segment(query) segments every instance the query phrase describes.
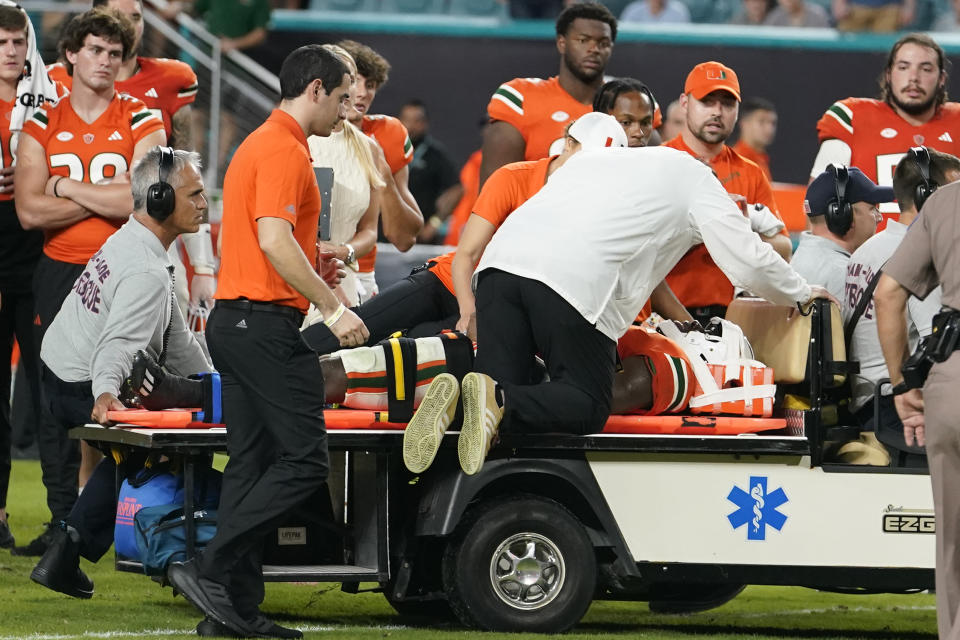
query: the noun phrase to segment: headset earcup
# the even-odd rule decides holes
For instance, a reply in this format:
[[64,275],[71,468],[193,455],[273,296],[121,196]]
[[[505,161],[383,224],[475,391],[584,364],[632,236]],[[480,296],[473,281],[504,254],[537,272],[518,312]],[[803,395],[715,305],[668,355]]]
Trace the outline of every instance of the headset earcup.
[[853,217],[852,206],[850,203],[846,203],[830,202],[827,207],[826,222],[829,231],[838,236],[844,236],[849,230],[851,226]]
[[922,184],[918,184],[915,191],[914,204],[917,211],[919,212],[925,202],[933,193],[937,187],[933,185]]
[[175,207],[175,193],[171,185],[165,182],[155,183],[149,187],[146,208],[148,215],[162,222],[172,214]]

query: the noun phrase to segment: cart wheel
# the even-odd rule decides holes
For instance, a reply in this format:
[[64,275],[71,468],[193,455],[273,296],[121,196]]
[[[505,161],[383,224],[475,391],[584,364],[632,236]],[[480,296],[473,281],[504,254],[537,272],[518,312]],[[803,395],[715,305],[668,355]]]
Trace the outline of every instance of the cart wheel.
[[554,633],[566,631],[580,620],[591,603],[597,580],[596,560],[593,547],[578,519],[563,506],[549,499],[530,496],[520,496],[489,503],[473,510],[461,525],[444,555],[443,570],[444,585],[452,611],[466,624],[491,630]]

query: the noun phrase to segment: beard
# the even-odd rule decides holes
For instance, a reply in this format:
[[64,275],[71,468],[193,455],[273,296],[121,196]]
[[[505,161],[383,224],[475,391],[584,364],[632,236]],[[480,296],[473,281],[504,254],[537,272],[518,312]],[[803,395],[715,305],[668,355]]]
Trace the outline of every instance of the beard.
[[909,115],[915,116],[923,114],[931,108],[938,100],[940,90],[938,87],[931,96],[921,102],[906,103],[900,100],[897,95],[893,90],[889,91],[890,100],[893,105]]
[[585,84],[590,84],[603,75],[604,70],[600,69],[595,72],[591,71],[586,71],[576,66],[573,60],[565,54],[563,57],[563,61],[564,65],[577,79]]
[[708,144],[715,144],[723,142],[729,137],[732,132],[733,131],[724,129],[717,131],[706,131],[706,123],[698,128],[688,127],[696,138]]

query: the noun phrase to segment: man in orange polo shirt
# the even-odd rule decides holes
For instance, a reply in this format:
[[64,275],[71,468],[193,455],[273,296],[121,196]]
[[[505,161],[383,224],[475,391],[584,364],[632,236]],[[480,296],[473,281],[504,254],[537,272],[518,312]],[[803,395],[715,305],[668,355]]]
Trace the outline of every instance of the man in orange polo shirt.
[[[745,215],[750,218],[752,228],[785,259],[789,260],[791,249],[790,240],[779,218],[770,183],[757,165],[734,151],[725,142],[732,133],[738,117],[741,96],[739,81],[734,71],[718,62],[711,61],[697,65],[687,77],[683,94],[679,99],[680,106],[686,113],[685,126],[678,135],[663,145],[688,152],[710,166],[728,193],[740,203]],[[734,287],[713,261],[703,245],[698,245],[688,252],[665,279],[669,286],[695,319],[704,322],[715,316],[723,316],[727,306],[734,296]]]
[[[279,517],[321,487],[329,472],[323,413],[323,395],[315,392],[323,377],[317,356],[301,338],[299,327],[311,301],[322,312],[325,322],[343,347],[363,344],[369,336],[363,323],[341,304],[315,270],[320,197],[307,144],[308,135],[328,136],[347,113],[352,79],[343,61],[319,45],[307,45],[292,52],[284,61],[279,76],[282,100],[277,110],[238,147],[224,179],[223,250],[217,303],[205,329],[210,353],[221,378],[230,460],[224,474],[217,533],[199,560],[170,567],[169,580],[208,617],[197,630],[202,635],[238,634],[242,637],[303,637],[299,630],[281,628],[258,611],[264,592],[259,556],[265,536]],[[227,628],[210,629],[214,622]]]

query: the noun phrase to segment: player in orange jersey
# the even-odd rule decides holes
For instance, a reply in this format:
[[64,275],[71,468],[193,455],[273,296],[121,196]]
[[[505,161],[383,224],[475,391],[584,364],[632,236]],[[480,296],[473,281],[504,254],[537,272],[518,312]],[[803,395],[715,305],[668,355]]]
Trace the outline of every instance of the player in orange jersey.
[[[23,368],[29,389],[28,404],[19,409],[33,421],[40,411],[38,366],[39,348],[33,327],[34,302],[31,284],[33,273],[42,250],[43,237],[41,232],[24,230],[18,220],[15,208],[13,182],[14,173],[13,132],[20,129],[24,121],[36,108],[25,105],[36,92],[45,97],[56,98],[37,76],[29,76],[33,82],[28,89],[20,85],[30,72],[45,73],[34,65],[39,58],[35,57],[28,63],[29,40],[35,36],[26,13],[18,7],[0,6],[0,548],[10,548],[16,544],[7,524],[6,503],[11,466],[12,427],[10,419],[11,359],[15,336],[20,350],[20,364]],[[18,109],[18,92],[22,98]]]
[[[923,33],[911,33],[900,38],[891,48],[880,82],[880,99],[860,98],[846,98],[831,105],[817,124],[818,135],[821,145],[811,171],[811,180],[822,173],[829,164],[855,166],[879,186],[893,186],[893,170],[911,147],[923,145],[951,155],[960,155],[960,104],[947,101],[947,62],[944,51],[934,39]],[[880,207],[881,213],[897,213],[896,205],[891,203]]]
[[[728,193],[740,203],[754,230],[786,260],[790,257],[791,243],[778,214],[771,186],[760,168],[731,149],[725,142],[732,133],[739,114],[740,92],[739,81],[734,71],[718,62],[699,63],[688,75],[683,93],[679,99],[681,108],[685,111],[686,125],[676,137],[663,145],[687,152],[710,166]],[[734,297],[734,287],[713,261],[702,244],[689,251],[674,268],[666,279],[669,286],[694,317],[704,325],[713,316],[723,316],[727,305]]]
[[768,180],[772,182],[772,176],[769,165],[770,159],[767,150],[774,140],[777,127],[777,112],[773,103],[764,98],[755,97],[746,99],[741,106],[740,110],[739,125],[740,133],[738,141],[733,147],[734,151],[757,164],[763,171]]
[[[128,18],[134,27],[135,44],[122,63],[115,84],[116,90],[139,99],[155,114],[162,119],[169,145],[186,150],[194,149],[191,106],[197,94],[198,84],[196,75],[187,63],[176,60],[140,56],[144,24],[141,0],[93,0],[93,7],[103,6],[115,9]],[[215,289],[215,262],[209,223],[204,223],[198,232],[180,236],[190,261],[193,273],[188,292],[187,273],[183,266],[178,249],[179,243],[171,246],[170,254],[177,273],[178,296],[182,312],[186,315],[188,302],[196,306],[202,300],[210,307]],[[48,67],[51,77],[69,88],[72,81],[62,61]]]
[[491,123],[484,133],[480,185],[498,168],[510,162],[538,159],[558,154],[563,150],[565,128],[572,121],[591,110],[595,93],[603,83],[604,71],[611,55],[617,32],[617,20],[605,6],[594,1],[569,5],[556,19],[556,45],[561,57],[558,75],[545,80],[540,78],[517,78],[501,85],[493,94],[487,108]]
[[[34,297],[41,338],[88,260],[111,234],[123,224],[133,209],[128,170],[149,148],[166,143],[162,122],[140,100],[118,93],[113,86],[122,61],[134,43],[134,29],[127,19],[114,11],[94,9],[72,19],[62,40],[68,69],[73,79],[72,93],[54,106],[47,104],[27,121],[20,136],[15,181],[17,215],[25,228],[39,228],[45,231],[44,249],[34,275]],[[65,518],[77,496],[78,448],[67,439],[65,428],[46,415],[41,418],[38,433],[43,478],[54,523]],[[31,555],[45,551],[43,542],[26,548]]]
[[[382,176],[387,184],[381,195],[380,223],[382,231],[381,241],[385,239],[402,251],[407,251],[415,244],[417,236],[423,226],[423,217],[418,205],[408,186],[409,174],[408,164],[413,160],[413,147],[406,129],[398,119],[391,116],[369,113],[377,91],[387,82],[390,64],[372,48],[352,40],[344,40],[337,43],[351,55],[356,62],[358,73],[357,88],[348,120],[378,142],[384,156],[378,160]],[[378,290],[374,276],[376,252],[375,248],[358,261],[359,267],[358,277],[369,293],[375,294]]]

